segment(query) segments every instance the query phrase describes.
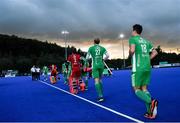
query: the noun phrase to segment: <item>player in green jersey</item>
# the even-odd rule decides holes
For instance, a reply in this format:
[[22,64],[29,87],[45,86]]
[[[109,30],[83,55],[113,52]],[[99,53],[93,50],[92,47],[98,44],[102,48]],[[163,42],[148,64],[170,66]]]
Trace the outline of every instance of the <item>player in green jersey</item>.
[[68,84],[67,78],[68,80],[67,76],[68,72],[68,67],[67,69],[68,64],[66,60],[62,65],[62,71],[64,79],[64,84]]
[[104,101],[103,95],[103,91],[101,78],[104,68],[104,61],[102,61],[108,59],[109,56],[106,49],[103,47],[99,45],[100,41],[100,40],[101,39],[97,38],[95,39],[94,40],[94,46],[91,46],[88,51],[86,58],[87,59],[93,58],[92,59],[92,73],[93,77],[95,80],[95,84],[96,90],[98,94],[98,100],[96,101],[100,102]]
[[141,100],[145,102],[147,110],[147,113],[144,114],[145,117],[150,119],[154,119],[156,117],[157,113],[157,100],[153,99],[152,98],[147,88],[147,84],[148,85],[150,81],[151,65],[150,60],[154,58],[157,54],[157,52],[153,47],[152,43],[145,39],[140,36],[142,32],[143,29],[141,25],[137,24],[136,23],[133,27],[132,36],[129,40],[129,52],[132,57],[132,75],[131,77],[132,81],[132,85],[134,89],[136,96]]
[[47,66],[44,66],[42,70],[44,78],[43,81],[47,81],[48,75],[49,70]]
[[67,79],[69,85],[69,80],[72,70],[71,63],[67,61],[68,66],[67,73]]
[[82,70],[81,74],[81,78],[84,78],[85,82],[85,90],[88,90],[88,71],[87,70],[89,66],[87,59],[81,56],[82,67],[81,65],[82,69],[80,70]]

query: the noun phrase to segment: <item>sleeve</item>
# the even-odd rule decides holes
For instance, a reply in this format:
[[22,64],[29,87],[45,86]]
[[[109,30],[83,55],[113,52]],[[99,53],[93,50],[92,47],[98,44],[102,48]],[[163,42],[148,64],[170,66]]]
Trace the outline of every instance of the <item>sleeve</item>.
[[152,43],[150,41],[149,44],[149,52],[153,52],[152,51],[154,48]]
[[86,56],[86,59],[91,59],[92,57],[91,58],[90,47]]
[[135,46],[135,41],[132,36],[129,40],[129,45],[130,45],[134,44]]
[[103,55],[103,59],[106,60],[109,58],[109,54],[105,48],[105,51]]

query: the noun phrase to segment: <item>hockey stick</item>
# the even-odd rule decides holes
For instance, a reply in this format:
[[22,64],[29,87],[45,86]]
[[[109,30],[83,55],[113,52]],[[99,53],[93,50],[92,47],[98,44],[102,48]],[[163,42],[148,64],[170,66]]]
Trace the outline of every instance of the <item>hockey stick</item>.
[[108,70],[111,74],[112,75],[113,75],[112,71],[110,69],[105,62],[105,60],[104,62],[103,60],[104,64]]

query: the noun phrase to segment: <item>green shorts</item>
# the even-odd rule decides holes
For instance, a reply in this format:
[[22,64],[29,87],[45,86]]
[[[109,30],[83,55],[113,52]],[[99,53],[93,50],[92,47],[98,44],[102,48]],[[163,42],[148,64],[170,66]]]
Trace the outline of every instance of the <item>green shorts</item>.
[[104,69],[104,67],[100,68],[93,68],[92,70],[92,74],[93,78],[100,78],[102,76]]
[[144,86],[149,84],[150,80],[150,76],[151,72],[149,71],[140,71],[132,73],[131,77],[132,81],[132,86],[135,87],[139,87]]

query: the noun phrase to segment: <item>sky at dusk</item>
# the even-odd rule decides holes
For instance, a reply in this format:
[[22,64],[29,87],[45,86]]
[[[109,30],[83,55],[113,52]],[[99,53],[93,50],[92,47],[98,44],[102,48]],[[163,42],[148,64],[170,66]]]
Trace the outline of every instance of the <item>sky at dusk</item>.
[[125,45],[125,56],[128,57],[128,40],[131,35],[132,25],[137,23],[142,25],[144,29],[142,36],[143,37],[153,42],[155,47],[161,45],[162,49],[167,52],[174,51],[180,53],[180,0],[0,0],[0,33],[3,34],[17,35],[22,37],[29,38],[37,39],[43,41],[55,42],[60,45],[64,47],[64,37],[61,33],[62,30],[66,30],[70,33],[67,36],[68,43],[66,44],[80,48],[84,51],[87,51],[89,47],[93,44],[93,39],[96,37],[101,37],[101,44],[108,50],[111,57],[110,58],[122,58],[122,40],[119,39],[119,34],[122,33],[125,35],[123,41]]

